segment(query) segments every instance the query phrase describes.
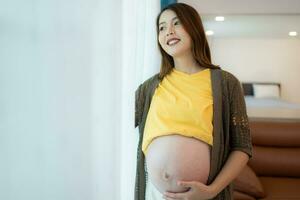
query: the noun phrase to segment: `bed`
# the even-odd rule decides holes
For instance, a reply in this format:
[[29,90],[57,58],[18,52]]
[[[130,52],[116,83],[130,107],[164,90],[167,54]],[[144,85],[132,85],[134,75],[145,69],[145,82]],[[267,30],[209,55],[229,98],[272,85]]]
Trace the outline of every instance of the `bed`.
[[257,119],[272,119],[293,120],[300,121],[300,104],[290,102],[282,99],[281,96],[281,87],[280,83],[264,82],[243,82],[242,85],[244,92],[247,111],[248,117],[252,119],[254,118]]

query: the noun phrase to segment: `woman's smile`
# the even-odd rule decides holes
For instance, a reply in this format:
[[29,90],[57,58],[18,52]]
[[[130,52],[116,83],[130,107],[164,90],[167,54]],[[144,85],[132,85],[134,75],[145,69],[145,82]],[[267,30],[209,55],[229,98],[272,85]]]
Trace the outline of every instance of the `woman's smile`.
[[181,41],[178,39],[172,39],[166,43],[170,46],[173,46],[177,44],[177,43]]
[[[162,14],[160,18],[159,33],[158,38],[161,46],[167,54],[168,54],[173,57],[181,56],[191,49],[191,38],[184,28],[177,16],[176,13],[170,10],[168,10],[163,13]],[[175,47],[176,45],[176,48],[172,48]]]

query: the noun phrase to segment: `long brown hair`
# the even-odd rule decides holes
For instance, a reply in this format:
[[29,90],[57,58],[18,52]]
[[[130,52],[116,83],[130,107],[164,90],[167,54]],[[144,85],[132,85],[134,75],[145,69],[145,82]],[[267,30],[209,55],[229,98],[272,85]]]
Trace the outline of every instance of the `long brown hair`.
[[[157,37],[158,39],[159,29],[159,20],[162,13],[167,10],[171,10],[174,11],[182,24],[184,28],[190,36],[192,40],[192,53],[194,58],[200,66],[213,69],[220,69],[219,65],[213,65],[211,62],[211,58],[210,49],[206,37],[204,29],[201,18],[197,11],[192,7],[186,4],[182,3],[175,3],[169,5],[163,9],[161,11],[157,17],[156,21]],[[161,65],[159,76],[160,80],[162,80],[164,76],[171,72],[172,68],[174,68],[174,62],[173,58],[164,51],[159,43],[157,38],[158,45],[162,56]]]

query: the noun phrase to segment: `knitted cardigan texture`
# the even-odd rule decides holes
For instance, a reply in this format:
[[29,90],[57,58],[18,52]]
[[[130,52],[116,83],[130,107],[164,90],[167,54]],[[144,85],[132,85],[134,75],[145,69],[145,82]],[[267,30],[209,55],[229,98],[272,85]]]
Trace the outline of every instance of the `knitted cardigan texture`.
[[[231,73],[221,69],[211,69],[211,78],[213,101],[213,145],[211,149],[211,158],[210,171],[207,184],[211,184],[223,167],[231,151],[236,150],[245,152],[251,159],[252,155],[252,144],[250,132],[243,91],[239,80]],[[147,179],[147,173],[145,165],[145,157],[142,151],[142,145],[144,129],[147,116],[150,107],[152,96],[160,81],[158,74],[154,75],[139,85],[135,92],[135,127],[139,127],[139,140],[137,150],[137,159],[135,189],[135,200],[145,200],[146,185]],[[222,190],[213,200],[232,200],[232,184],[230,184]]]

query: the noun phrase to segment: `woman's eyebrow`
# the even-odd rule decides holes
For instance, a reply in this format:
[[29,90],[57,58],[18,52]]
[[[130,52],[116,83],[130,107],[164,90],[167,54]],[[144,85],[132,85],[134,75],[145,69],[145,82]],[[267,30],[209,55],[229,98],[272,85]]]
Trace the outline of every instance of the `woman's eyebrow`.
[[[173,17],[171,21],[174,21],[172,20],[179,18],[176,16],[174,17]],[[160,25],[164,23],[165,23],[167,22],[162,22],[160,23],[158,24]]]

